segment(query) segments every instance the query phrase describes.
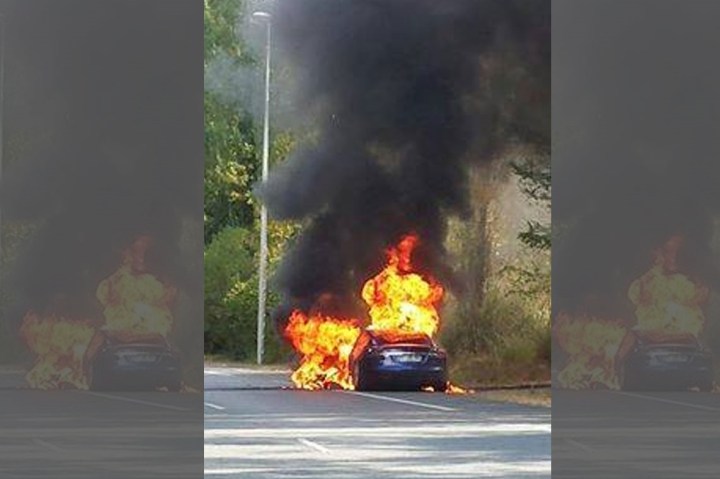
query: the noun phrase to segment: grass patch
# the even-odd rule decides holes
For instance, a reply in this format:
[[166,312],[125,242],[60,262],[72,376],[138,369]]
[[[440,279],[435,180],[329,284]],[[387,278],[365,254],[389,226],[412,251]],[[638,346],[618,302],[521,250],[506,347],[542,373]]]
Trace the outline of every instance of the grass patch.
[[511,360],[507,360],[500,357],[487,355],[470,356],[451,358],[449,374],[452,382],[469,387],[486,387],[503,386],[521,384],[550,382],[550,362],[538,361],[534,356],[522,357]]
[[545,407],[551,407],[551,388],[538,388],[536,389],[506,390],[483,391],[479,392],[472,396],[481,400],[487,400],[497,402],[510,403],[528,406]]

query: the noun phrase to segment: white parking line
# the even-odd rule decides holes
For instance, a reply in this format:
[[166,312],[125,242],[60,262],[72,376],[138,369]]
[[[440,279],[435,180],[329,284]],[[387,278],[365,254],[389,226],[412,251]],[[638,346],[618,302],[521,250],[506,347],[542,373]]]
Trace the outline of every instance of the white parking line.
[[43,440],[39,439],[32,439],[35,444],[51,450],[57,452],[66,452],[61,448],[55,445]]
[[321,445],[303,438],[299,438],[296,440],[302,444],[324,454],[330,454],[331,452],[329,449]]
[[84,391],[85,394],[121,401],[139,404],[161,408],[179,411],[186,411],[189,409],[186,408],[158,403],[136,399],[120,396],[113,395],[94,392],[88,391]]
[[567,438],[566,437],[566,441],[576,447],[582,450],[587,453],[593,453],[594,449],[580,442],[573,439]]
[[695,404],[678,401],[639,394],[626,392],[622,391],[614,391],[615,393],[627,396],[641,398],[661,402],[693,408],[702,410],[711,411],[720,411],[720,408],[716,408]]
[[396,398],[362,392],[354,391],[341,391],[345,393],[356,395],[393,402],[411,405],[421,407],[450,412],[458,410],[453,408],[431,404],[424,403]]
[[204,405],[210,408],[218,410],[225,410],[225,407],[224,407],[207,402],[205,402]]

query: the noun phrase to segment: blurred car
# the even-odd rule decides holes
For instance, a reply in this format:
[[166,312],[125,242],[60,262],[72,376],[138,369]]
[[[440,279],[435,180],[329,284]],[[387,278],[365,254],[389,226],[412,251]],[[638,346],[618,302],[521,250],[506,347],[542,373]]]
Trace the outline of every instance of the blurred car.
[[177,355],[165,340],[149,341],[126,343],[114,341],[108,339],[98,352],[92,363],[90,388],[94,390],[119,390],[123,391],[154,390],[161,388],[165,388],[170,391],[180,391],[182,384],[182,378],[180,362]]
[[392,331],[365,330],[358,338],[350,355],[349,364],[355,390],[416,390],[426,387],[431,387],[436,391],[445,391],[448,382],[445,351],[439,348],[430,337],[424,334],[402,334]]
[[695,340],[691,342],[650,342],[638,339],[633,349],[627,356],[621,369],[621,387],[625,390],[685,390],[696,388],[702,391],[712,391],[714,384],[713,354],[706,350]]

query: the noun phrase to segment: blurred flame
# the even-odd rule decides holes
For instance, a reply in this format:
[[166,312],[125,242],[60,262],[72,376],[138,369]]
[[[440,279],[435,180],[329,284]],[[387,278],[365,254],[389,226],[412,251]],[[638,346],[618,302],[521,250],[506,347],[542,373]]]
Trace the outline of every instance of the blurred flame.
[[573,317],[566,313],[560,313],[555,322],[555,334],[558,344],[567,352],[570,357],[565,366],[558,375],[558,380],[563,387],[573,389],[586,389],[601,385],[610,389],[619,389],[615,366],[615,357],[628,330],[620,320],[606,320],[601,318],[584,315]]
[[471,393],[474,393],[474,391],[470,389],[466,389],[459,386],[453,385],[452,383],[448,382],[446,388],[446,393],[449,394],[463,395]]
[[297,310],[291,314],[285,333],[290,339],[294,348],[302,357],[299,367],[293,372],[291,379],[296,386],[305,389],[322,389],[330,387],[334,384],[344,389],[353,389],[352,382],[348,368],[348,361],[351,350],[361,331],[359,324],[356,320],[343,320],[320,315],[308,316]]
[[[415,235],[406,235],[397,245],[387,250],[388,260],[386,267],[378,274],[366,282],[361,291],[361,296],[368,306],[370,321],[369,329],[383,330],[402,335],[422,333],[432,336],[437,332],[439,325],[439,316],[436,308],[443,296],[443,288],[432,278],[422,276],[414,272],[411,256],[420,239]],[[335,318],[320,314],[307,315],[297,310],[291,314],[285,333],[295,349],[301,356],[300,364],[290,377],[297,387],[307,389],[321,389],[335,385],[345,389],[353,389],[348,361],[352,348],[362,330],[359,320]]]
[[432,278],[424,278],[412,270],[411,255],[418,242],[418,236],[408,235],[403,238],[397,246],[388,250],[388,264],[384,270],[366,282],[361,292],[361,296],[369,307],[369,313],[372,329],[401,331],[412,333],[423,333],[433,337],[439,326],[439,317],[436,306],[442,299],[444,292],[442,287]]
[[26,375],[26,380],[31,387],[39,389],[56,389],[66,387],[70,387],[78,389],[88,389],[88,384],[83,369],[83,361],[85,352],[94,334],[94,328],[86,321],[72,320],[52,315],[43,317],[32,311],[25,315],[19,332],[31,351],[36,354],[36,360],[33,366]]
[[[697,338],[703,329],[705,321],[702,307],[709,297],[709,289],[677,271],[677,255],[683,243],[682,235],[674,235],[654,251],[654,264],[647,272],[632,282],[628,290],[628,297],[634,305],[637,322],[632,329],[635,333],[659,340],[691,336]],[[563,387],[578,389],[588,388],[600,384],[613,389],[619,389],[615,360],[622,341],[631,330],[621,321],[595,317],[585,314],[574,318],[562,312],[555,321],[555,332],[558,344],[570,355],[565,367],[559,374],[558,379]]]
[[[152,241],[149,237],[142,236],[123,252],[123,262],[118,270],[99,284],[95,295],[104,308],[105,325],[101,328],[105,334],[129,341],[157,337],[168,337],[172,323],[171,305],[176,293],[175,288],[166,286],[154,276],[145,271],[145,254]],[[69,318],[53,313],[42,316],[30,310],[25,316],[19,333],[30,350],[36,355],[35,364],[25,377],[30,387],[41,389],[53,389],[67,387],[88,389],[86,354],[97,329],[89,321]]]
[[176,294],[175,288],[164,284],[153,275],[146,272],[144,257],[151,240],[146,237],[140,237],[131,247],[124,251],[122,266],[114,273],[99,284],[96,293],[97,299],[104,306],[103,314],[106,321],[103,329],[107,334],[130,338],[157,337],[167,337],[171,330],[173,317],[170,309]]

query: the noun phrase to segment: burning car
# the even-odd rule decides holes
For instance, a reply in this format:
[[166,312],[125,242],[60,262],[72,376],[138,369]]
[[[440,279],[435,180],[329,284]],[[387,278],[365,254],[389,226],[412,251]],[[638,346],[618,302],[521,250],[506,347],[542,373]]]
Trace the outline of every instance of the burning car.
[[714,382],[713,359],[711,353],[701,347],[697,340],[663,342],[651,341],[638,337],[632,350],[626,358],[620,372],[620,379],[622,390],[684,390],[692,388],[697,388],[702,391],[712,391]]
[[91,376],[90,387],[94,390],[152,390],[160,388],[166,388],[171,391],[180,391],[182,384],[182,379],[180,363],[177,355],[165,340],[135,342],[129,343],[108,339],[95,356],[91,369]]
[[415,272],[410,256],[420,239],[415,235],[411,234],[402,237],[397,245],[386,250],[388,261],[384,269],[364,283],[360,295],[368,307],[369,323],[356,318],[331,316],[318,311],[307,313],[297,309],[292,312],[283,332],[301,358],[290,379],[296,387],[308,390],[335,389],[418,389],[448,392],[454,394],[466,394],[466,389],[448,383],[446,353],[435,344],[432,338],[438,330],[440,320],[437,308],[443,297],[444,289],[432,276]]
[[448,379],[445,351],[439,348],[427,334],[399,334],[393,331],[364,330],[357,340],[349,357],[349,365],[355,390],[390,389],[418,389],[430,387],[435,391],[446,391]]

